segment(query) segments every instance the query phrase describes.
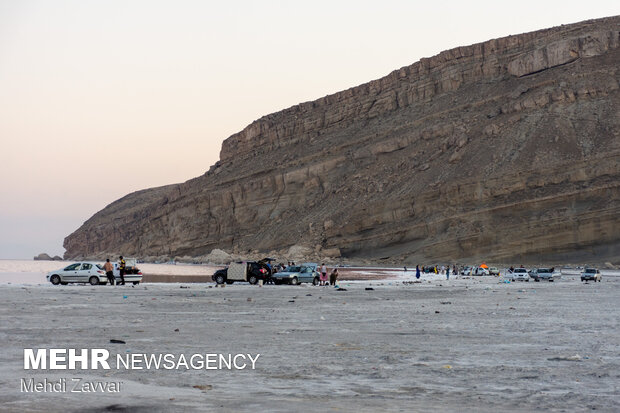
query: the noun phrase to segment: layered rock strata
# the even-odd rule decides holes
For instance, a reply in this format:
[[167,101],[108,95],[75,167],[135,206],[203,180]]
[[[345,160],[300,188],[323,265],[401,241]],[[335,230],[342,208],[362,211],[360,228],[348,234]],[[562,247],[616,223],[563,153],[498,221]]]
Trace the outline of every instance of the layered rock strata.
[[219,161],[205,174],[181,184],[135,192],[105,207],[65,240],[66,258],[113,252],[143,256],[204,255],[217,248],[236,253],[284,251],[296,244],[325,255],[413,263],[434,261],[483,259],[506,262],[566,261],[571,262],[620,260],[620,17],[612,17],[497,39],[449,50],[395,71],[383,78],[266,116],[224,141]]

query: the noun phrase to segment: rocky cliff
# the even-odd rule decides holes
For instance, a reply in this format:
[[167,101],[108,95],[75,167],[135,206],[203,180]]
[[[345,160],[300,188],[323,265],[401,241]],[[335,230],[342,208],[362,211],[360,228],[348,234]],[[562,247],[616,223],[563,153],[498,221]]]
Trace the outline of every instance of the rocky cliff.
[[293,245],[300,245],[317,254],[410,263],[470,259],[511,262],[620,260],[620,15],[518,35],[449,50],[393,72],[384,78],[265,116],[223,142],[220,160],[204,175],[180,184],[141,191],[121,198],[93,216],[65,240],[66,258],[114,253],[142,256],[200,256],[218,248],[239,254],[287,251]]

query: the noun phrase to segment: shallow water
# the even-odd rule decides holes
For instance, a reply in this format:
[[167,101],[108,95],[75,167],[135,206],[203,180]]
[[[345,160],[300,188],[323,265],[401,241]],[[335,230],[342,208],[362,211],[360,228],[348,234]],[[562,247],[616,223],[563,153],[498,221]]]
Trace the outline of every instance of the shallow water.
[[[76,261],[45,261],[23,260],[0,260],[0,284],[6,284],[8,283],[29,285],[43,283],[47,283],[46,274],[51,271],[63,268]],[[161,264],[145,264],[137,264],[144,274],[148,273],[152,274],[173,275],[211,275],[215,269],[220,267],[205,265],[179,264],[175,265]]]

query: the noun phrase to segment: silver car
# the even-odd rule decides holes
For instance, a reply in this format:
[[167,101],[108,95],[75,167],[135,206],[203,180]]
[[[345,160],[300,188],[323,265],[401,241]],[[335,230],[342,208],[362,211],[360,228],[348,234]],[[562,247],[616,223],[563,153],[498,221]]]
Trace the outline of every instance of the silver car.
[[287,267],[284,271],[273,274],[271,278],[275,284],[288,283],[286,284],[296,285],[303,282],[310,282],[317,286],[321,280],[318,271],[318,264],[314,263],[305,263],[300,265],[292,266]]
[[517,268],[512,271],[508,271],[506,278],[511,280],[512,281],[524,281],[529,282],[530,277],[526,269],[524,268]]
[[77,262],[66,267],[55,271],[49,272],[46,277],[48,281],[55,285],[61,284],[65,285],[69,283],[89,283],[92,285],[106,284],[108,280],[102,266],[99,264],[92,262]]
[[590,280],[601,282],[602,276],[600,272],[600,270],[593,268],[586,268],[581,274],[581,282],[585,281]]
[[541,281],[547,281],[552,282],[560,278],[560,275],[556,273],[553,268],[535,268],[530,271],[529,274],[532,279],[537,282]]
[[490,275],[490,273],[488,269],[484,267],[473,267],[471,271],[471,275],[480,276],[486,276]]

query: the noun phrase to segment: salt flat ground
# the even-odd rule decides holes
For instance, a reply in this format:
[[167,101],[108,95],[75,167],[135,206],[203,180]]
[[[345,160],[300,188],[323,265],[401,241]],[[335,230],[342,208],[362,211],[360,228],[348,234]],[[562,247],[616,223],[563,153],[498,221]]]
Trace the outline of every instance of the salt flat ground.
[[[444,280],[439,277],[415,284],[403,280],[342,282],[343,292],[330,287],[233,285],[215,289],[212,284],[147,284],[138,286],[38,285],[0,285],[0,365],[0,411],[16,412],[189,411],[456,411],[460,412],[537,411],[617,411],[620,401],[620,277],[605,277],[601,283],[581,283],[577,277],[566,276],[556,283],[502,283],[495,277]],[[23,370],[23,348],[108,348],[112,354],[171,353],[189,356],[198,353],[261,353],[254,370]],[[80,377],[86,380],[123,381],[121,393],[20,393],[20,379],[33,377],[37,380]],[[111,344],[110,339],[124,340],[127,344]]]

